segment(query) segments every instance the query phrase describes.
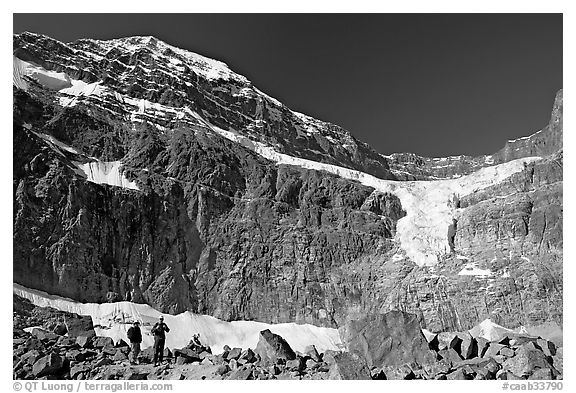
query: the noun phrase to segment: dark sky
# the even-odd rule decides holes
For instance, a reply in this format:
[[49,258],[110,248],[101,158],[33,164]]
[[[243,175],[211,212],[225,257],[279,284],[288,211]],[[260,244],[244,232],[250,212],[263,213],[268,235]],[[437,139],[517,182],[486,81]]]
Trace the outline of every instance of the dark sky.
[[173,45],[224,61],[235,71],[247,77],[259,88],[291,108],[340,125],[384,154],[407,151],[427,156],[492,153],[501,148],[506,140],[531,134],[547,124],[556,91],[562,87],[562,14],[282,14],[82,14],[14,14],[14,32],[30,31],[45,34],[66,42],[81,38],[103,39],[134,35],[153,35]]

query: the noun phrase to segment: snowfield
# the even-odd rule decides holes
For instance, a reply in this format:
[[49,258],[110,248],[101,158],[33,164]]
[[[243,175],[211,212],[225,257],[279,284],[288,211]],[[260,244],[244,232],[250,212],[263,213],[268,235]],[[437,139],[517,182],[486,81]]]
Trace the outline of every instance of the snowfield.
[[102,161],[93,161],[95,162],[83,163],[85,164],[78,163],[76,164],[86,177],[88,181],[99,184],[104,184],[121,187],[128,189],[139,190],[135,182],[128,180],[121,171],[121,161],[112,161],[108,162]]
[[82,303],[66,298],[48,294],[44,292],[13,284],[13,293],[29,300],[35,305],[43,307],[52,307],[58,310],[92,316],[97,335],[110,337],[116,341],[120,339],[127,341],[126,332],[134,320],[140,321],[143,335],[142,348],[153,346],[153,338],[149,331],[160,315],[164,315],[165,321],[170,329],[166,336],[166,346],[170,348],[181,348],[188,344],[194,334],[199,332],[202,343],[211,347],[213,353],[218,354],[223,352],[223,346],[247,348],[255,348],[259,338],[259,331],[268,329],[284,338],[294,350],[303,352],[307,345],[315,345],[320,352],[327,350],[340,350],[342,343],[337,329],[318,327],[312,325],[291,323],[272,324],[250,321],[238,321],[226,322],[210,316],[185,312],[177,315],[163,314],[145,304],[138,304],[126,301],[111,303]]

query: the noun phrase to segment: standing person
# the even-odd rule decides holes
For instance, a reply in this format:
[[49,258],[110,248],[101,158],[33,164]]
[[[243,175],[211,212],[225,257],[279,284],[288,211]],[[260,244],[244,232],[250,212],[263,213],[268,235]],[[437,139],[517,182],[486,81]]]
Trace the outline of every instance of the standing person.
[[163,361],[163,355],[165,340],[165,332],[169,332],[170,330],[164,322],[163,316],[160,316],[159,321],[154,326],[151,331],[154,336],[154,365],[157,365]]
[[133,322],[133,326],[128,329],[127,336],[130,342],[131,346],[131,358],[132,356],[131,364],[138,364],[138,356],[140,352],[141,348],[142,336],[138,321]]

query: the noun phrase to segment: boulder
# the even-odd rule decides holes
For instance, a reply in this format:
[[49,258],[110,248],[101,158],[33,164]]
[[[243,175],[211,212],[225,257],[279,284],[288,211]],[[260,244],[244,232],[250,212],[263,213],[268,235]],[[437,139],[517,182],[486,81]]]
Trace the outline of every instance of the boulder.
[[457,353],[455,349],[451,348],[447,348],[438,352],[438,353],[442,358],[443,359],[452,364],[456,364],[462,361],[463,360],[459,354]]
[[56,342],[61,336],[60,336],[56,334],[40,328],[33,328],[31,332],[32,336],[33,336],[44,342],[52,341]]
[[556,354],[552,357],[553,361],[553,367],[561,374],[563,374],[563,347],[561,347],[556,349]]
[[399,366],[383,366],[382,369],[385,375],[385,379],[390,380],[412,380],[416,378],[416,376],[414,372],[410,366],[406,364]]
[[550,368],[539,368],[534,370],[532,374],[527,378],[530,380],[551,380],[555,379],[555,375],[552,369]]
[[43,355],[40,351],[36,350],[32,350],[23,354],[20,358],[21,361],[27,364],[32,365],[39,359],[43,357]]
[[53,333],[58,334],[56,335],[62,336],[66,335],[67,331],[67,328],[65,324],[63,323],[57,323],[53,329]]
[[488,348],[490,344],[490,341],[482,337],[477,337],[475,338],[477,345],[477,356],[482,358],[485,352]]
[[550,368],[552,367],[548,360],[548,357],[538,348],[532,343],[527,343],[519,348],[516,352],[515,356],[506,360],[502,365],[503,370],[506,370],[519,377],[530,376],[536,368]]
[[98,367],[105,366],[109,365],[113,363],[111,359],[106,357],[105,357],[98,359],[93,365],[94,367]]
[[86,379],[84,375],[87,375],[91,369],[90,365],[76,362],[75,362],[71,365],[70,370],[70,377],[73,379]]
[[64,336],[60,336],[60,337],[56,343],[59,347],[67,349],[75,348],[79,348],[79,346],[74,338]]
[[242,353],[242,348],[234,348],[229,351],[226,357],[226,359],[230,360],[233,359],[238,360],[240,357]]
[[542,349],[543,353],[547,356],[553,357],[556,353],[556,345],[552,342],[541,338],[536,341],[538,346]]
[[62,371],[63,371],[65,363],[65,358],[53,353],[51,353],[37,360],[33,365],[32,372],[34,376],[39,377],[51,375],[56,375]]
[[281,373],[281,370],[275,363],[267,368],[268,373],[272,375],[277,375]]
[[64,322],[66,326],[69,337],[77,338],[82,336],[89,337],[95,337],[96,335],[93,324],[92,318],[89,316],[83,316],[75,314],[66,314]]
[[422,374],[429,379],[434,376],[440,374],[447,374],[452,367],[452,362],[445,359],[441,359],[434,363],[428,364],[423,366]]
[[252,369],[245,367],[240,367],[232,372],[227,378],[227,379],[236,380],[249,380],[253,379],[252,370]]
[[72,360],[79,361],[85,361],[88,359],[92,358],[97,355],[97,352],[88,350],[74,350],[70,351],[67,351],[66,356],[68,358]]
[[93,338],[92,343],[93,347],[95,348],[114,347],[114,343],[112,339],[113,338],[108,337],[98,336]]
[[121,350],[117,350],[115,354],[112,356],[112,360],[115,362],[122,362],[128,359],[127,355],[123,352]]
[[239,365],[236,359],[231,359],[228,363],[228,365],[231,370],[235,370],[239,368]]
[[37,350],[42,351],[46,348],[45,347],[41,340],[35,337],[29,337],[23,346],[25,350],[31,350],[35,349]]
[[506,347],[505,345],[494,342],[491,342],[489,346],[484,352],[483,356],[481,357],[488,358],[493,357],[499,354],[499,353],[501,349]]
[[427,364],[436,361],[436,356],[430,349],[420,327],[418,315],[397,311],[391,311],[384,314],[373,314],[358,320],[352,320],[339,329],[341,337],[349,351],[365,359],[369,367],[380,367],[384,365],[401,365],[406,363],[415,362],[421,364]]
[[[176,357],[176,360],[178,364],[184,364],[194,362],[199,362],[203,359],[193,350],[188,348],[183,348],[181,349],[175,349],[174,352],[174,357]],[[153,349],[152,351],[152,360],[153,358]]]
[[305,369],[306,365],[306,364],[303,358],[297,355],[296,359],[286,361],[286,369],[287,369],[291,371],[298,371],[300,372]]
[[265,365],[276,363],[279,359],[292,360],[296,358],[296,355],[287,342],[280,336],[271,332],[271,331],[267,329],[260,332],[258,343],[254,352],[260,356],[260,361]]
[[216,374],[221,376],[227,373],[230,369],[227,364],[223,364],[219,365],[215,372]]
[[446,375],[447,380],[466,380],[473,379],[473,376],[466,374],[465,370],[461,368],[460,368],[447,374]]
[[441,332],[437,334],[438,347],[438,351],[449,348],[455,348],[459,346],[461,339],[457,335],[457,333],[453,332]]
[[505,357],[510,358],[508,357],[513,357],[515,353],[513,349],[507,347],[503,347],[505,348],[500,349],[499,354]]
[[367,380],[371,379],[371,375],[370,370],[364,359],[355,353],[343,352],[335,355],[334,358],[334,363],[331,365],[328,379],[344,380]]
[[468,332],[460,332],[456,334],[460,340],[459,345],[455,349],[460,355],[464,359],[470,359],[478,356],[478,344],[475,338]]
[[106,346],[102,348],[102,353],[109,356],[113,356],[116,354],[117,350],[117,348],[115,348],[112,346]]
[[92,347],[92,337],[86,336],[80,336],[76,337],[76,343],[82,348],[88,348]]
[[122,379],[131,380],[147,380],[149,375],[149,372],[138,368],[130,367],[124,374],[124,378]]
[[242,352],[239,359],[244,360],[248,363],[252,363],[256,362],[257,359],[255,353],[249,348]]

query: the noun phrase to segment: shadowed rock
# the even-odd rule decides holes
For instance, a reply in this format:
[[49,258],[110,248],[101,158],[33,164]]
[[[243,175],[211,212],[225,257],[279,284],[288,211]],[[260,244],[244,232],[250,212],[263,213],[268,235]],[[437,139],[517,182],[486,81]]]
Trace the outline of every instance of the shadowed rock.
[[259,340],[254,352],[259,355],[262,363],[265,364],[271,364],[276,363],[279,359],[290,360],[294,360],[297,356],[287,342],[280,336],[271,332],[268,328],[260,332]]
[[435,361],[435,355],[430,351],[416,315],[400,311],[391,311],[384,314],[373,314],[359,320],[349,321],[340,331],[341,337],[349,351],[363,357],[366,361],[369,367],[380,367],[384,365],[401,365],[405,363],[414,362],[421,364],[427,364]]

